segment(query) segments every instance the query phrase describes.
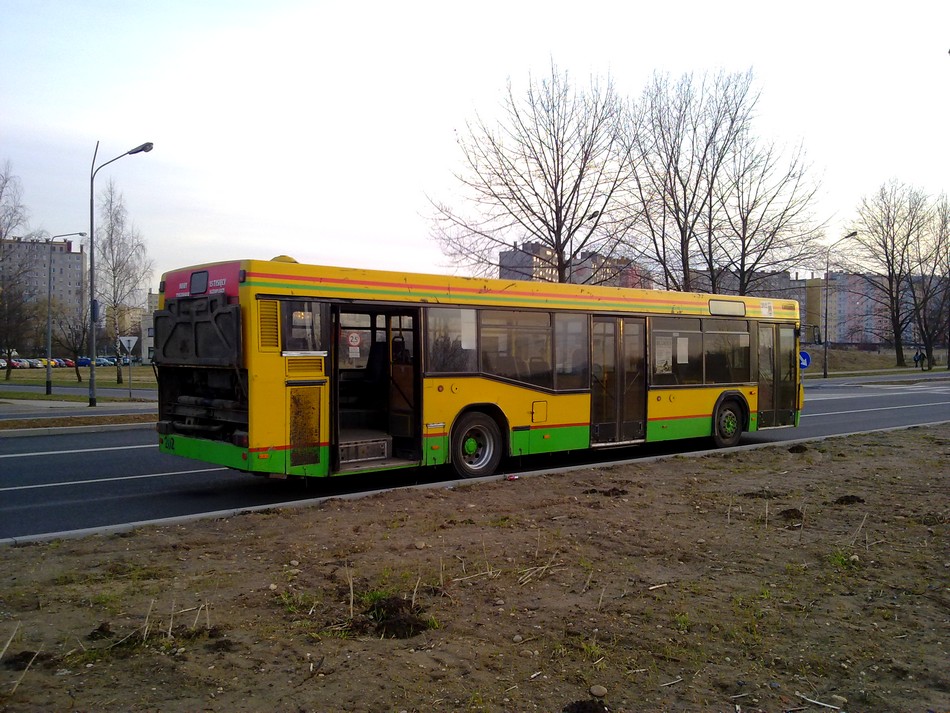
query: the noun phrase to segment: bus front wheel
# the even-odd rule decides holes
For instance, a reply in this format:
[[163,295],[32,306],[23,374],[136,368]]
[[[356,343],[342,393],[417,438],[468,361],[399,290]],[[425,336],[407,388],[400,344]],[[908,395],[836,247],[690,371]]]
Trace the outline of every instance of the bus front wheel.
[[463,416],[454,430],[452,440],[452,464],[457,474],[463,478],[481,477],[493,474],[500,462],[502,454],[502,441],[500,429],[495,421],[483,413],[473,412]]
[[726,401],[718,406],[714,419],[713,430],[713,439],[716,446],[720,448],[733,447],[738,445],[743,429],[743,412],[739,404],[734,401]]

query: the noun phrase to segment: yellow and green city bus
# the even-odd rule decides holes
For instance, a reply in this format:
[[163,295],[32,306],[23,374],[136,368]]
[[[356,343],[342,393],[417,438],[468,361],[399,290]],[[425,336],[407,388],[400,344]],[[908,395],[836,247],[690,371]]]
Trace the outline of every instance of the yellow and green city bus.
[[163,275],[159,308],[154,317],[154,359],[159,385],[159,442],[162,451],[271,477],[322,476],[450,463],[462,478],[494,473],[502,458],[703,437],[722,447],[735,445],[743,432],[798,425],[803,399],[798,352],[800,324],[798,302],[787,300],[404,273],[305,265],[283,257],[269,261],[239,260],[178,269]]

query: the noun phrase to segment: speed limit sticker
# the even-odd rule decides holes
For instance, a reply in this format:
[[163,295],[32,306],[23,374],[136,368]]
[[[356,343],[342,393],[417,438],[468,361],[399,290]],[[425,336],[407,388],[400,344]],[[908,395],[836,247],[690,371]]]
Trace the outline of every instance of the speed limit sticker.
[[350,332],[347,338],[349,346],[354,347],[358,347],[361,342],[361,335],[357,332]]

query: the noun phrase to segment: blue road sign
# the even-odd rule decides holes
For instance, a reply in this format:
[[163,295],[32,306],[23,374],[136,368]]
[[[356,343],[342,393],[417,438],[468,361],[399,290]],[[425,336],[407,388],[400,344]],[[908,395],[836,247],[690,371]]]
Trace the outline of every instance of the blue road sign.
[[800,351],[799,358],[800,356],[800,368],[805,369],[809,367],[811,362],[811,358],[808,352],[803,350],[804,351]]

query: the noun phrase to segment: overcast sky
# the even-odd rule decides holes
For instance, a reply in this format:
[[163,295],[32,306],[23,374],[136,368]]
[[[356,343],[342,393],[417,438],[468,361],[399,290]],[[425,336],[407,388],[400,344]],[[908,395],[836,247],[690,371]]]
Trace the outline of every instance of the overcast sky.
[[430,235],[428,196],[447,197],[460,159],[454,136],[476,112],[488,116],[497,110],[508,80],[524,87],[530,73],[545,74],[552,60],[578,83],[610,75],[623,95],[636,98],[654,72],[754,71],[763,98],[759,106],[759,132],[788,144],[802,142],[823,186],[820,210],[829,220],[828,242],[841,237],[861,198],[893,177],[937,195],[947,191],[950,160],[950,1],[876,3],[830,0],[787,3],[739,2],[494,2],[363,2],[207,0],[0,0],[0,163],[9,160],[21,182],[32,228],[54,234],[88,230],[89,176],[96,141],[100,142],[98,165],[148,140],[156,146],[151,153],[125,157],[97,174],[97,190],[114,180],[156,264],[153,287],[165,269],[216,260],[289,254],[302,262],[432,272],[452,272]]

